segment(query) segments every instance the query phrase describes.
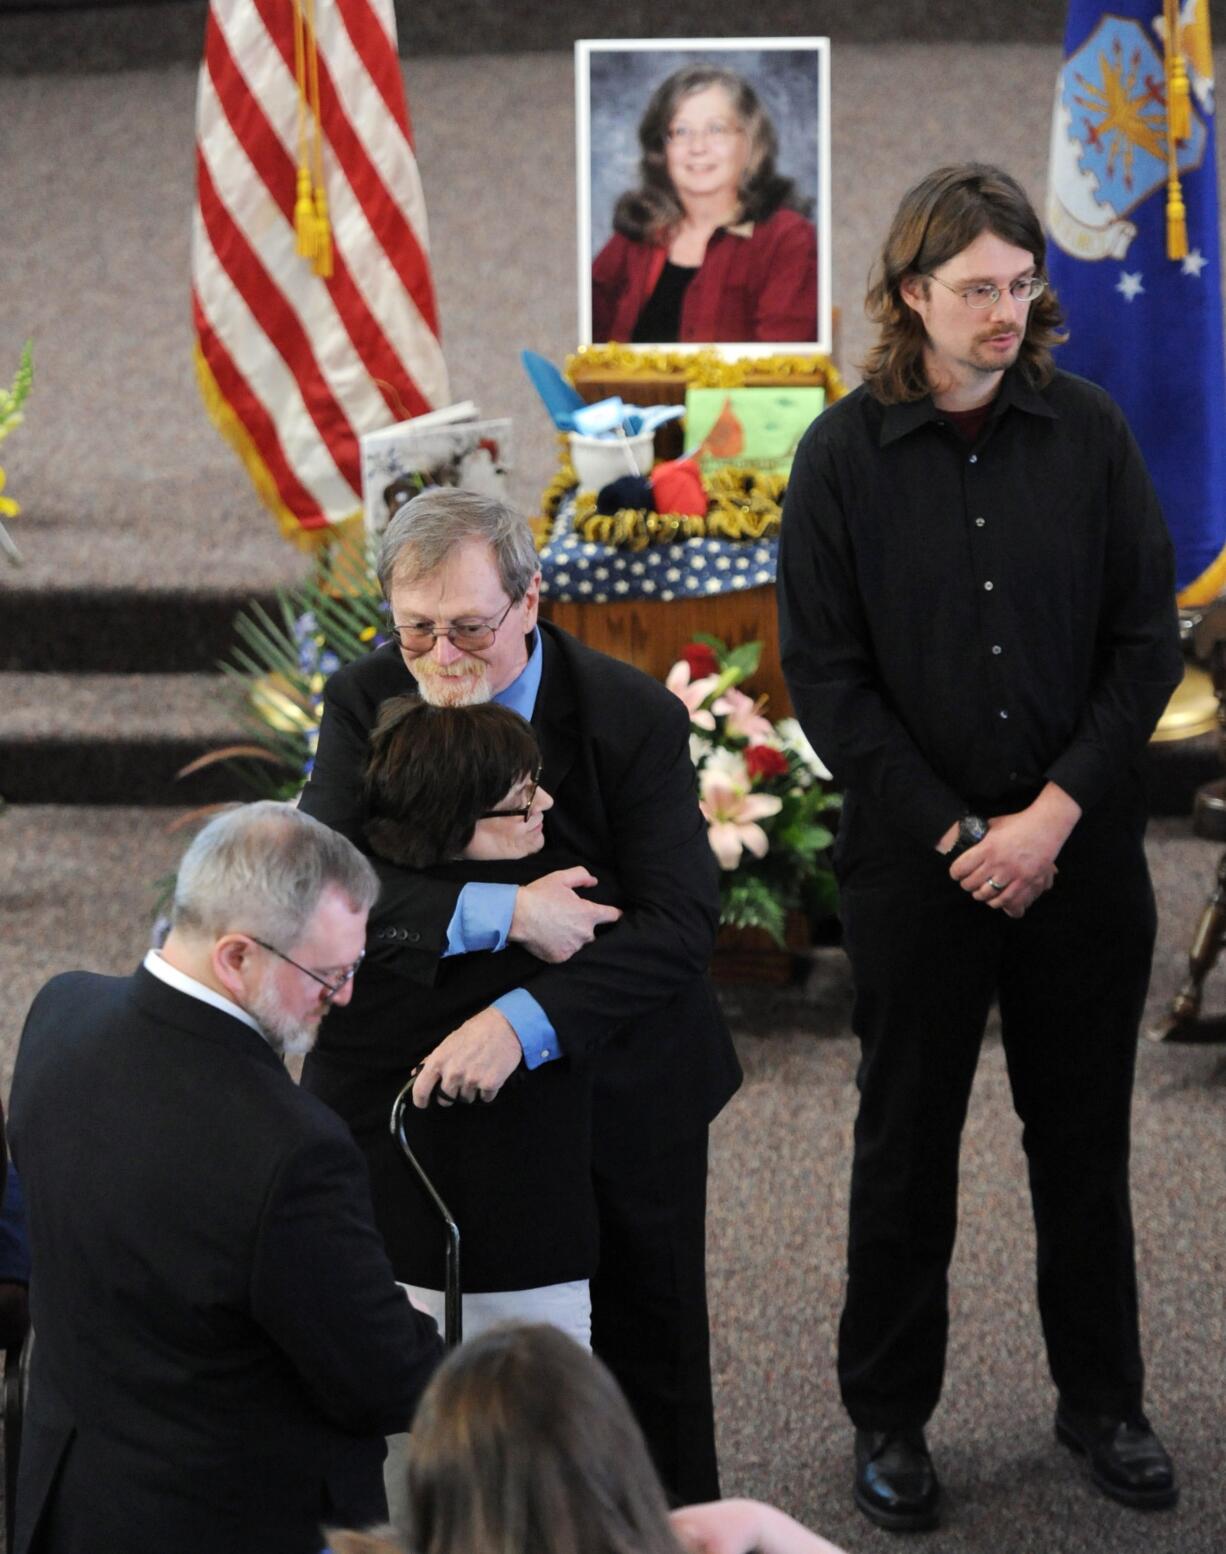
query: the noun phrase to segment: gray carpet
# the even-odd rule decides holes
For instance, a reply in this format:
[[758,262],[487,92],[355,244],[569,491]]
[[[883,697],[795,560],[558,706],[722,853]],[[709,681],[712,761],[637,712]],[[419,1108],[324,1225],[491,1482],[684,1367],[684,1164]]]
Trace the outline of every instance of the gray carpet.
[[[1052,1398],[1032,1294],[1033,1242],[1019,1140],[998,1039],[988,1035],[965,1136],[960,1237],[952,1278],[952,1322],[947,1386],[929,1435],[948,1489],[946,1526],[920,1546],[954,1554],[1219,1554],[1226,1545],[1226,1431],[1223,1420],[1226,1262],[1226,1047],[1141,1043],[1136,1103],[1134,1188],[1151,1412],[1179,1463],[1185,1490],[1175,1513],[1131,1514],[1098,1497],[1051,1434]],[[834,1385],[833,1356],[842,1285],[846,1189],[855,1100],[848,972],[841,951],[822,950],[807,981],[790,988],[725,990],[747,1081],[713,1131],[709,1233],[714,1366],[725,1491],[772,1499],[853,1552],[885,1548],[890,1542],[849,1508],[849,1435]],[[184,837],[166,834],[166,811],[18,807],[0,816],[0,983],[7,992],[0,1018],[0,1069],[6,1094],[23,1011],[44,978],[71,965],[124,973],[144,952],[158,877],[172,867]],[[1150,1010],[1159,1013],[1182,977],[1187,939],[1213,875],[1218,849],[1191,837],[1185,823],[1167,820],[1153,826],[1150,851],[1162,921]],[[1207,1009],[1226,1012],[1226,966],[1209,981]]]
[[[29,558],[24,574],[0,574],[0,619],[14,581],[43,588],[54,611],[72,586],[263,588],[300,571],[202,414],[191,377],[187,290],[194,77],[183,69],[0,77],[0,378],[28,333],[36,337],[38,380],[27,423],[2,449],[10,487],[26,510],[11,526]],[[948,1490],[947,1527],[924,1545],[939,1550],[1216,1554],[1226,1546],[1223,1332],[1226,1060],[1220,1047],[1143,1048],[1136,1113],[1136,1197],[1153,1414],[1180,1460],[1186,1491],[1177,1513],[1146,1518],[1118,1510],[1091,1493],[1050,1434],[1051,1403],[1031,1295],[1031,1239],[1018,1144],[998,1045],[988,1042],[968,1128],[948,1389],[931,1434]],[[715,1357],[726,1489],[772,1498],[854,1551],[888,1544],[849,1510],[848,1436],[831,1379],[854,1091],[846,970],[838,952],[822,952],[809,988],[728,995],[748,1082],[715,1131],[710,1224]],[[410,59],[407,76],[431,221],[437,282],[454,392],[517,418],[517,497],[530,507],[551,471],[553,437],[520,374],[516,353],[528,345],[560,361],[574,341],[572,107],[568,54]],[[974,155],[1003,161],[1041,197],[1058,45],[840,45],[833,54],[834,283],[843,312],[844,362],[855,362],[867,339],[859,301],[874,245],[902,187],[931,163]],[[156,878],[173,865],[180,841],[163,833],[169,812],[29,807],[0,812],[0,1087],[6,1092],[22,1011],[44,978],[71,965],[124,972],[142,952]],[[1162,821],[1152,847],[1163,933],[1153,1006],[1170,996],[1217,851]],[[1226,971],[1214,976],[1209,1003],[1226,1010]]]

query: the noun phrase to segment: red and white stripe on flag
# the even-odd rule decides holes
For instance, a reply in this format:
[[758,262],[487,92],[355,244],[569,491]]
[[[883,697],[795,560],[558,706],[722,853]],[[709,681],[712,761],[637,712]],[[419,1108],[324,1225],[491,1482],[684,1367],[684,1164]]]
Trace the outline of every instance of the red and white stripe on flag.
[[359,436],[449,402],[428,253],[427,223],[398,58],[392,0],[315,0],[303,10],[315,23],[324,183],[332,230],[333,272],[325,280],[296,248],[294,217],[302,101],[295,66],[295,0],[210,0],[197,109],[197,199],[191,252],[197,375],[209,413],[237,451],[286,536],[309,547],[361,513]]

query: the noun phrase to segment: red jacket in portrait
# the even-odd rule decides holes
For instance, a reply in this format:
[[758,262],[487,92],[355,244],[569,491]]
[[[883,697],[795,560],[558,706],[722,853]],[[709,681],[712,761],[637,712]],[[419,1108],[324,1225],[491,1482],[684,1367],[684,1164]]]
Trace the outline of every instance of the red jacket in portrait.
[[[817,340],[817,273],[816,232],[813,224],[792,210],[781,209],[765,220],[718,229],[709,240],[703,262],[686,291],[681,316],[679,343],[792,341],[807,342]],[[653,290],[667,259],[667,248],[614,234],[594,261],[592,273],[592,341],[629,341],[641,309]]]

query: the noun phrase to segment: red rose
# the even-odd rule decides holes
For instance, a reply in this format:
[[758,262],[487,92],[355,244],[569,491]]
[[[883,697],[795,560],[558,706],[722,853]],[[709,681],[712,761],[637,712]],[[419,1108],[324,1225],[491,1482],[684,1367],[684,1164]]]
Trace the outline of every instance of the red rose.
[[744,761],[751,779],[760,779],[786,776],[789,771],[789,764],[785,755],[774,747],[763,745],[748,746],[744,752]]
[[694,642],[683,648],[680,657],[688,664],[692,681],[719,673],[719,662],[713,650],[706,644]]

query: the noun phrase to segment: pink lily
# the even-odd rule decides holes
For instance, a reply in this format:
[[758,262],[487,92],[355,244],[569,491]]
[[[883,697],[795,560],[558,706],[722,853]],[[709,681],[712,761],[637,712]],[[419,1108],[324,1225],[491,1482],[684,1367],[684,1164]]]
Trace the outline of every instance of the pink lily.
[[734,737],[741,737],[751,742],[774,738],[774,728],[770,721],[759,713],[755,700],[735,687],[728,687],[712,705],[712,712],[726,718],[724,734]]
[[708,823],[708,841],[722,869],[733,870],[739,865],[743,850],[748,850],[757,858],[765,857],[769,847],[768,837],[757,821],[779,813],[783,801],[777,796],[747,793],[721,773],[705,771],[700,775],[700,808]]
[[678,660],[670,669],[665,681],[666,687],[681,699],[689,712],[691,722],[694,726],[710,731],[715,729],[715,718],[712,712],[702,706],[718,685],[719,677],[715,675],[705,676],[692,681],[690,666],[685,660]]

